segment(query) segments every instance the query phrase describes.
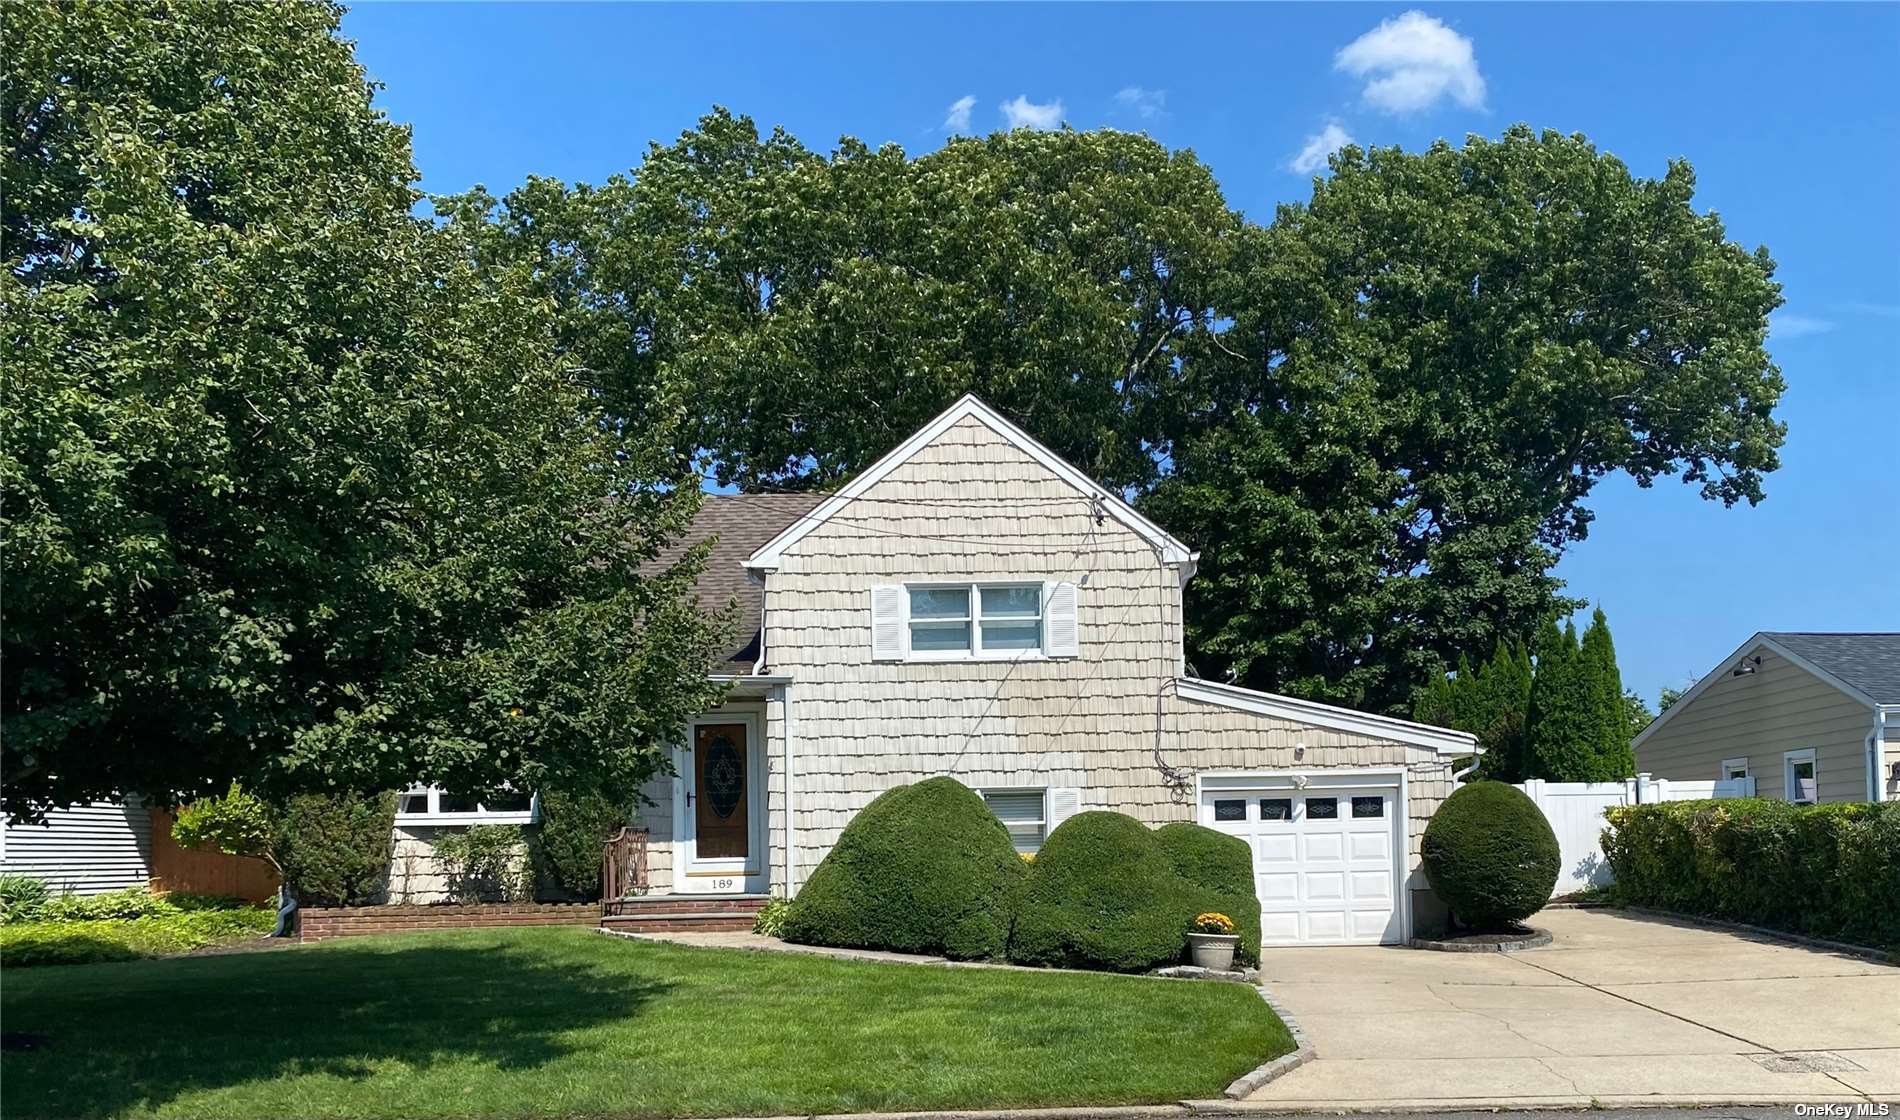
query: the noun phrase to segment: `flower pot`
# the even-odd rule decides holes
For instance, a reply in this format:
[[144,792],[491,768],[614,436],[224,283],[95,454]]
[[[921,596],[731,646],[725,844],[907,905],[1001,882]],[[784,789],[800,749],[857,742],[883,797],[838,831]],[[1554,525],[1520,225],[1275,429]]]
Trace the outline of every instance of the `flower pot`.
[[1197,933],[1188,934],[1191,958],[1194,965],[1213,971],[1225,972],[1232,970],[1234,954],[1239,939],[1237,935]]

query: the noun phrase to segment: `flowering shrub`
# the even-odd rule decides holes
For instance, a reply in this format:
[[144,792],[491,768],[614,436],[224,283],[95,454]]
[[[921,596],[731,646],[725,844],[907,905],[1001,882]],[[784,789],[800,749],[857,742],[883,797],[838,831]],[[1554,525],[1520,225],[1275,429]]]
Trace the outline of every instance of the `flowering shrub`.
[[1216,912],[1207,912],[1196,915],[1192,924],[1195,932],[1206,934],[1233,935],[1236,931],[1236,926],[1233,920],[1224,914]]

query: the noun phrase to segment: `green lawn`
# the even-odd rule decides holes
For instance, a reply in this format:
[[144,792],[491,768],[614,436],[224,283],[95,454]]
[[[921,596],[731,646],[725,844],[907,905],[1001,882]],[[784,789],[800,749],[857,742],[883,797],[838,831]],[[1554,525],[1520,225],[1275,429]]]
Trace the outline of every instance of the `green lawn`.
[[416,934],[346,940],[279,952],[6,971],[0,986],[0,1017],[8,1034],[40,1036],[0,1055],[0,1110],[11,1120],[39,1117],[539,1117],[764,1116],[821,1112],[1149,1102],[1217,1095],[1234,1076],[1293,1048],[1288,1033],[1252,990],[1242,985],[1058,973],[922,967],[638,943],[574,927]]

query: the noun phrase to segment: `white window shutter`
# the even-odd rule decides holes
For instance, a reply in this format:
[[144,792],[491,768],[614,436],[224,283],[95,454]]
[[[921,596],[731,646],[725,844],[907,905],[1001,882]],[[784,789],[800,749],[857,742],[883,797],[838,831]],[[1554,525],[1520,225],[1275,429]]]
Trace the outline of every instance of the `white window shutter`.
[[1070,582],[1045,583],[1044,592],[1044,654],[1050,657],[1075,657],[1078,653],[1078,623],[1077,586]]
[[898,585],[876,585],[871,590],[871,609],[872,661],[902,661],[904,654],[904,589]]
[[1052,833],[1065,820],[1079,812],[1082,792],[1079,788],[1063,787],[1050,787],[1046,793],[1046,803],[1045,836]]

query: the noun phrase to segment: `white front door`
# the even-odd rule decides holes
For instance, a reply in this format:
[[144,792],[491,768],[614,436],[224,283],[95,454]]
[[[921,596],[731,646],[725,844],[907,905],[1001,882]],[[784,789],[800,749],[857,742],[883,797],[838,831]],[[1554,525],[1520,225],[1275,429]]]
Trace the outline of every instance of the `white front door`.
[[760,717],[754,712],[710,713],[689,721],[687,748],[680,755],[678,794],[675,811],[683,866],[675,887],[676,893],[735,894],[764,892],[767,884],[766,818],[767,810]]
[[1247,840],[1253,854],[1257,893],[1262,907],[1262,945],[1397,943],[1403,938],[1399,888],[1399,815],[1402,810],[1397,786],[1334,786],[1306,788],[1217,789],[1203,792],[1201,823]]

